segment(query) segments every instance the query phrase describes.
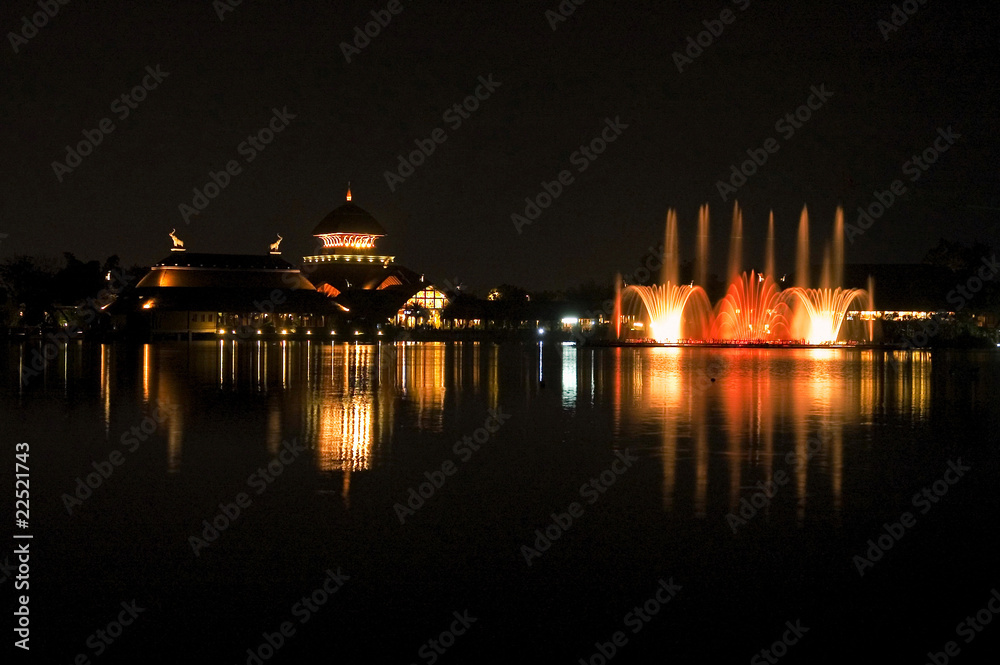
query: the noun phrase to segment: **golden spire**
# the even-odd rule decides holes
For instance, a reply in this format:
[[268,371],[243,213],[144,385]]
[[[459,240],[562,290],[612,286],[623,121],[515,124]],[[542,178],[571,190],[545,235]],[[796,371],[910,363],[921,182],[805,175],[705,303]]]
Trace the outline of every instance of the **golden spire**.
[[352,199],[352,196],[350,186],[350,182],[348,182],[348,186],[347,190],[346,199],[349,203]]

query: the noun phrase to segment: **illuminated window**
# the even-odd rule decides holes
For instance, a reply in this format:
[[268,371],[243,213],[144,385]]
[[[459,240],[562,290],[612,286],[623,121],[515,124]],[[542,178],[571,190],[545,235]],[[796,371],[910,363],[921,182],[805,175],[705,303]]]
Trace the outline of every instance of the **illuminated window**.
[[448,301],[445,295],[432,286],[427,286],[408,300],[404,307],[414,305],[422,307],[428,310],[441,310],[446,306]]

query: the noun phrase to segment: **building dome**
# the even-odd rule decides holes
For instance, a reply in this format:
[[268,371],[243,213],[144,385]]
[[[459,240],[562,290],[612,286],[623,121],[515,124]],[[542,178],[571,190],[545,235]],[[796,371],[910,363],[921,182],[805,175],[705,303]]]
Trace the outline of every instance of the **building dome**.
[[386,232],[379,222],[369,213],[351,202],[347,202],[327,214],[313,230],[312,235],[319,236],[337,234],[360,234],[372,236],[384,236]]

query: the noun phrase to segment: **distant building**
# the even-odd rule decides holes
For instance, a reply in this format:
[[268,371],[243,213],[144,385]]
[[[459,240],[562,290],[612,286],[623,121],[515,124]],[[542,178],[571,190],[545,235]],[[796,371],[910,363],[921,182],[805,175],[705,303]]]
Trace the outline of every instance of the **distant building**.
[[440,312],[447,303],[447,297],[424,280],[423,276],[395,262],[395,257],[378,253],[377,243],[386,235],[385,229],[372,215],[353,203],[350,188],[345,203],[333,210],[319,222],[311,234],[316,238],[319,253],[304,257],[302,270],[322,293],[344,308],[349,318],[370,323],[379,323],[391,320],[405,326],[431,325],[437,328],[440,324]]
[[426,326],[437,328],[442,327],[442,314],[449,301],[448,296],[432,285],[428,285],[409,298],[400,310],[396,313],[395,324],[405,327],[417,327]]
[[173,230],[170,234],[174,244],[170,255],[154,265],[135,287],[122,294],[110,309],[115,330],[158,336],[232,335],[332,333],[344,323],[358,329],[370,329],[389,322],[408,327],[441,326],[441,314],[448,301],[447,296],[425,280],[423,276],[395,262],[395,257],[377,253],[377,243],[387,232],[371,214],[352,203],[349,188],[346,202],[326,215],[312,231],[318,246],[317,254],[304,257],[301,269],[280,258],[280,235],[267,254],[253,255],[188,252]]
[[176,251],[153,266],[132,290],[122,294],[110,309],[115,329],[155,336],[217,334],[294,333],[327,330],[339,319],[336,309],[295,266],[275,255],[244,255],[197,253]]

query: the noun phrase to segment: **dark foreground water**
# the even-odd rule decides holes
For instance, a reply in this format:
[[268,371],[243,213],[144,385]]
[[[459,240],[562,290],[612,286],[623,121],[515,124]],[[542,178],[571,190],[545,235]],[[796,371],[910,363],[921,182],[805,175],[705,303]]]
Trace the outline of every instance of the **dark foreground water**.
[[[3,346],[0,439],[12,472],[18,441],[30,444],[30,520],[27,530],[14,525],[13,473],[2,481],[9,533],[30,534],[30,591],[14,591],[17,571],[3,571],[9,640],[19,594],[29,593],[31,663],[483,662],[930,662],[928,651],[961,663],[991,662],[1000,640],[998,560],[1000,354],[994,352],[913,354],[835,350],[631,349],[446,344],[355,345],[206,342],[190,344],[69,346],[22,386],[17,376],[38,346]],[[0,557],[9,566],[21,541],[11,539]]]

